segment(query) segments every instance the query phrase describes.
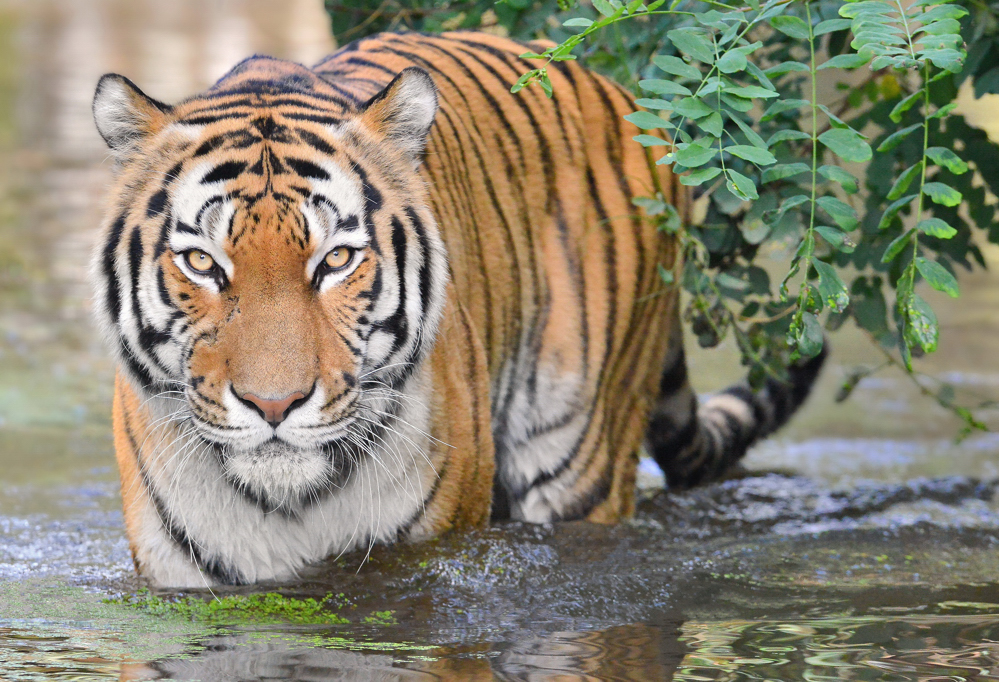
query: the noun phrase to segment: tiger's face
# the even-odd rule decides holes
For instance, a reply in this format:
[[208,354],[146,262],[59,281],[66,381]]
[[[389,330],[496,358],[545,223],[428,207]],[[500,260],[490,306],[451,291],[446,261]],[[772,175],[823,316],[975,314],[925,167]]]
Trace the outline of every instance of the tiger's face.
[[286,91],[274,91],[268,60],[246,68],[246,90],[252,92],[254,71],[272,87],[265,93],[207,93],[172,108],[156,103],[120,77],[104,77],[94,102],[98,127],[120,162],[117,197],[105,244],[95,260],[101,316],[126,374],[196,446],[189,449],[217,457],[223,475],[237,488],[270,508],[291,510],[337,485],[366,450],[381,424],[399,409],[397,395],[431,345],[443,303],[447,263],[416,167],[437,108],[433,81],[422,71],[410,68],[367,103],[337,102],[316,76],[304,68]]

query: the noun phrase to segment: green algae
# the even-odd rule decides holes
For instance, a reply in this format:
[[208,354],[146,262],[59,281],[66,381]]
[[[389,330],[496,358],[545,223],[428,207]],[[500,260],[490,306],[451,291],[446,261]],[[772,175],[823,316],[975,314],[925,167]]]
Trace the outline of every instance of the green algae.
[[160,597],[141,589],[137,594],[124,594],[106,599],[106,603],[112,603],[130,607],[148,615],[172,618],[213,625],[250,623],[255,624],[284,623],[300,625],[346,625],[351,621],[336,612],[346,604],[343,594],[328,593],[321,599],[288,597],[277,593],[242,595],[228,595],[209,599],[199,596],[180,595],[175,597]]

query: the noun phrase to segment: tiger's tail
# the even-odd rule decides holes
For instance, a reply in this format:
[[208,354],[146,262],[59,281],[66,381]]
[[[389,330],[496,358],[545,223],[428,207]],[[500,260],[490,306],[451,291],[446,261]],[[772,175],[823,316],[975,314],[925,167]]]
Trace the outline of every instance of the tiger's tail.
[[683,489],[718,479],[740,460],[752,444],[782,427],[807,398],[825,360],[826,348],[817,356],[797,363],[788,368],[788,381],[784,382],[769,378],[761,389],[754,391],[746,384],[737,384],[711,397],[700,405],[689,383],[683,347],[677,328],[661,380],[659,398],[651,413],[646,438],[646,448],[663,471],[669,489]]

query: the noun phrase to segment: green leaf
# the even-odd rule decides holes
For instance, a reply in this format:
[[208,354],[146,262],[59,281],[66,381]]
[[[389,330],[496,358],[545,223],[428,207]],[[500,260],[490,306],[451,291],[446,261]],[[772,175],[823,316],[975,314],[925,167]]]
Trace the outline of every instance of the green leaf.
[[748,140],[752,145],[761,149],[767,149],[768,145],[761,137],[738,117],[733,115],[731,118],[746,136]]
[[930,236],[948,240],[957,234],[957,230],[949,225],[943,220],[936,218],[929,218],[922,221],[916,225],[916,229]]
[[724,151],[751,162],[761,165],[770,165],[776,163],[776,158],[768,151],[749,145],[733,145],[724,148]]
[[929,284],[935,289],[945,293],[954,298],[959,297],[959,288],[957,280],[948,270],[938,263],[920,256],[915,259],[915,264],[920,273]]
[[658,116],[649,112],[641,111],[624,116],[624,119],[632,123],[642,129],[651,129],[662,128],[666,126],[666,122]]
[[791,72],[802,72],[809,71],[808,65],[794,61],[785,61],[767,69],[763,72],[770,78],[776,78]]
[[935,203],[949,207],[954,207],[959,205],[963,198],[961,192],[942,183],[938,182],[928,182],[923,185],[923,192]]
[[751,86],[726,87],[724,90],[725,93],[739,97],[746,98],[761,98],[765,99],[779,97],[779,93],[767,89],[759,86]]
[[746,69],[748,62],[746,55],[737,50],[729,50],[717,61],[716,65],[719,71],[728,74],[740,72]]
[[778,143],[793,140],[804,140],[811,139],[811,135],[803,131],[791,129],[785,129],[779,131],[770,137],[766,142],[767,147],[771,147]]
[[634,136],[632,139],[645,147],[656,146],[668,146],[670,143],[657,137],[645,134]]
[[709,162],[714,157],[718,150],[712,147],[706,148],[695,143],[692,143],[677,149],[675,156],[677,162],[689,168],[695,168],[703,165]]
[[851,69],[857,68],[866,64],[870,61],[870,54],[866,52],[862,53],[854,53],[838,55],[826,61],[817,67],[817,70],[832,68]]
[[960,31],[960,24],[957,20],[949,18],[945,18],[938,21],[927,22],[926,15],[922,15],[920,18],[923,24],[921,30],[925,33],[931,35],[937,35],[958,34]]
[[539,70],[531,70],[521,75],[511,88],[511,93],[515,94],[522,90],[523,88],[537,76]]
[[890,119],[896,123],[901,123],[902,115],[918,102],[919,98],[923,95],[922,89],[917,91],[909,95],[899,102],[892,110],[889,115]]
[[804,312],[802,315],[802,323],[800,328],[792,331],[796,332],[793,338],[795,343],[797,352],[802,356],[807,357],[812,357],[819,354],[822,348],[824,339],[820,322],[814,313]]
[[666,35],[677,49],[706,64],[712,64],[715,58],[713,46],[702,29],[691,27],[669,30]]
[[916,198],[917,194],[911,194],[898,199],[889,205],[879,222],[878,229],[883,230],[888,228],[892,221],[902,208],[910,204],[912,200]]
[[720,286],[736,291],[744,291],[749,288],[749,284],[746,282],[733,276],[723,272],[718,274],[715,279],[716,283]]
[[649,92],[660,95],[674,95],[689,96],[692,94],[690,90],[682,85],[670,80],[658,79],[644,79],[639,82],[639,87]]
[[853,162],[866,162],[872,158],[872,151],[867,142],[857,133],[848,129],[835,128],[826,131],[819,136],[820,141],[835,154],[846,161]]
[[842,312],[849,303],[849,296],[847,288],[832,266],[822,261],[816,260],[812,263],[819,276],[819,282],[818,287],[825,306],[834,312]]
[[635,104],[647,109],[672,111],[672,107],[671,103],[662,99],[640,98],[635,100]]
[[727,169],[726,174],[727,178],[726,187],[734,194],[738,197],[744,200],[754,200],[759,198],[755,185],[751,179],[731,169]]
[[941,50],[926,50],[922,54],[925,58],[932,62],[934,66],[956,74],[961,71],[963,67],[964,54],[954,49],[943,49]]
[[798,17],[789,15],[782,15],[771,18],[769,22],[772,27],[790,37],[800,40],[809,40],[809,28],[805,21]]
[[722,100],[725,105],[734,110],[743,113],[747,113],[753,109],[753,103],[752,99],[746,99],[728,94],[727,92],[724,92],[720,95]]
[[674,56],[661,55],[653,57],[652,61],[657,67],[666,72],[683,78],[696,79],[700,79],[702,75],[700,69]]
[[576,17],[563,22],[563,27],[578,27],[585,28],[591,26],[594,22],[588,18]]
[[540,69],[539,77],[538,81],[542,89],[547,97],[550,98],[553,96],[553,87],[546,69]]
[[608,0],[592,0],[594,8],[604,16],[609,17],[614,15],[617,10]]
[[839,183],[847,193],[853,194],[858,191],[857,179],[851,174],[838,166],[828,165],[823,165],[817,169],[819,174],[832,181]]
[[856,248],[856,243],[844,232],[838,228],[830,226],[818,225],[814,229],[822,238],[834,248],[845,253],[852,253]]
[[942,107],[938,110],[929,116],[928,118],[934,119],[943,118],[950,114],[957,106],[957,102],[950,102]]
[[883,263],[889,263],[895,259],[904,249],[910,242],[912,235],[912,231],[907,231],[892,241],[886,249],[881,261]]
[[668,204],[658,198],[640,197],[636,197],[631,200],[633,205],[643,208],[648,216],[653,216],[661,214],[667,210]]
[[657,271],[660,278],[663,283],[667,285],[673,285],[675,277],[673,272],[665,268],[660,264],[657,263]]
[[776,165],[763,171],[761,178],[761,183],[764,184],[794,176],[811,170],[810,166],[804,163],[800,163],[782,164]]
[[922,128],[923,123],[921,122],[896,131],[893,133],[880,144],[877,149],[878,152],[886,152],[894,149],[909,135],[916,130]]
[[921,23],[926,24],[943,19],[959,19],[968,15],[968,10],[962,7],[955,5],[939,5],[927,11],[915,15]]
[[830,118],[831,127],[849,129],[856,133],[854,129],[841,119],[826,106],[820,103],[816,106]]
[[817,37],[834,31],[844,30],[850,27],[852,22],[848,19],[832,19],[822,21],[815,26],[813,30],[813,35]]
[[810,200],[807,195],[802,194],[790,197],[784,200],[779,208],[775,213],[771,221],[774,224],[780,221],[787,212],[788,211],[802,204],[806,203]]
[[939,5],[920,14],[915,15],[923,24],[944,19],[959,19],[968,15],[968,10],[962,7],[954,5]]
[[679,180],[683,185],[690,186],[698,186],[714,178],[721,173],[721,168],[717,167],[708,167],[690,171],[688,173],[679,175]]
[[857,227],[859,221],[855,210],[850,206],[844,202],[832,196],[823,196],[816,199],[816,203],[841,227],[845,230],[851,230]]
[[723,122],[721,116],[718,112],[713,112],[712,114],[696,121],[698,127],[716,137],[720,137],[722,135],[723,127]]
[[888,200],[895,200],[902,196],[911,184],[914,179],[922,172],[922,161],[904,171],[895,181],[887,196]]
[[764,87],[775,92],[776,88],[764,72],[752,62],[747,63],[746,71],[751,75]]
[[906,303],[905,313],[906,317],[906,340],[910,346],[917,343],[927,353],[932,352],[936,349],[939,335],[938,323],[935,314],[927,302],[918,295],[913,293]]
[[692,119],[697,119],[709,115],[715,111],[699,99],[692,97],[686,97],[673,102],[674,111],[682,116]]
[[950,149],[942,147],[931,147],[926,150],[926,155],[935,163],[945,168],[956,175],[961,175],[969,170],[968,164],[962,160],[959,156]]

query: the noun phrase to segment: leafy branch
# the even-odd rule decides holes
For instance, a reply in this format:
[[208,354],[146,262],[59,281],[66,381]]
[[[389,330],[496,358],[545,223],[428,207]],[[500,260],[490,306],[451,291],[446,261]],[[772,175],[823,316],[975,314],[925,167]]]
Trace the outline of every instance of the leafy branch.
[[[927,208],[925,199],[951,209],[962,202],[962,193],[938,177],[938,167],[958,175],[969,169],[951,148],[931,144],[933,122],[938,126],[954,107],[933,105],[933,84],[961,71],[964,59],[959,21],[968,11],[947,1],[921,0],[907,6],[896,0],[871,0],[747,3],[740,7],[702,4],[695,12],[677,0],[670,4],[597,0],[598,19],[570,18],[562,26],[578,31],[544,52],[523,55],[548,62],[524,75],[512,88],[515,92],[537,81],[549,96],[553,93],[546,69],[551,62],[576,58],[572,51],[616,23],[640,18],[671,23],[664,31],[673,54],[653,54],[650,66],[666,76],[639,79],[641,110],[624,117],[644,131],[634,139],[648,149],[662,148],[656,163],[672,165],[684,185],[708,187],[715,208],[736,223],[739,245],[720,254],[714,225],[686,226],[679,231],[684,273],[660,270],[664,284],[682,283],[692,297],[685,315],[702,345],[715,345],[732,329],[755,381],[780,371],[788,360],[819,353],[826,333],[850,317],[874,327],[881,342],[893,336],[906,371],[912,375],[912,354],[935,350],[939,331],[935,314],[916,288],[920,281],[956,297],[958,283],[945,263],[932,259],[921,236],[945,241],[958,231]],[[821,70],[851,71],[866,66],[872,70],[855,92],[912,79],[910,73],[921,75],[919,87],[892,107],[888,134],[878,147],[879,155],[895,151],[917,130],[924,132],[918,158],[903,168],[886,193],[869,185],[866,203],[886,202],[875,232],[847,199],[861,189],[849,166],[879,163],[862,128],[871,116],[840,117],[857,109],[853,94],[835,112],[820,100],[817,84]],[[776,293],[770,289],[768,276],[752,263],[758,245],[778,240],[796,247]],[[885,283],[895,287],[895,332],[888,328],[889,320],[872,318],[872,306]],[[911,209],[916,219],[885,247],[880,233],[892,233]],[[948,405],[970,427],[981,426],[963,407]],[[900,128],[902,117],[921,110],[923,119]],[[843,280],[844,267],[861,272],[850,287]],[[850,37],[849,49],[834,53],[833,40]],[[642,206],[661,212],[661,196]],[[871,248],[882,249],[881,258],[870,258]],[[799,281],[797,295],[791,298],[789,287]],[[918,190],[905,194],[918,177]],[[792,53],[804,48],[805,60]]]

